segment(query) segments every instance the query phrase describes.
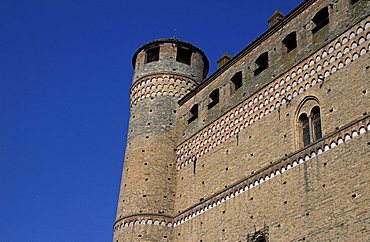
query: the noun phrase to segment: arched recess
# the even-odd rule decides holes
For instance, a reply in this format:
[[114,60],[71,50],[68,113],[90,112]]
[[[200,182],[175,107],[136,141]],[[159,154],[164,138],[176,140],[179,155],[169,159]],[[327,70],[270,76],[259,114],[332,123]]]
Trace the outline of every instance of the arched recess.
[[323,135],[322,134],[321,112],[319,100],[313,96],[308,96],[302,100],[297,109],[296,116],[296,130],[295,134],[297,148],[301,148],[309,145],[321,139]]

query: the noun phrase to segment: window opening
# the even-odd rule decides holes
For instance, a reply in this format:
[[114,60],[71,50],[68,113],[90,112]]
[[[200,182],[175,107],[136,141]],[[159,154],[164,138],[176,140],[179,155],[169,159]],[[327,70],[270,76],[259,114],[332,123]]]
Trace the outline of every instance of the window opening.
[[231,81],[233,84],[233,91],[235,91],[242,87],[243,84],[242,79],[242,72],[240,71],[235,74],[234,75],[231,79]]
[[256,60],[255,62],[257,66],[257,68],[254,72],[255,77],[256,76],[261,73],[261,72],[269,67],[268,60],[268,52],[265,52],[259,56]]
[[313,34],[317,32],[321,29],[328,24],[329,24],[329,16],[328,7],[325,7],[316,13],[312,20],[315,25],[315,26],[312,30],[312,32]]
[[210,109],[219,103],[219,89],[215,89],[217,90],[212,91],[210,95],[209,94],[210,102],[208,105],[208,109]]
[[303,144],[305,146],[309,145],[311,143],[311,139],[309,123],[309,119],[305,113],[301,115],[299,119],[301,124],[301,130],[302,134]]
[[190,110],[190,118],[188,120],[188,124],[189,124],[198,118],[198,104],[194,104]]
[[149,49],[146,51],[146,63],[154,62],[159,60],[159,55],[160,47],[157,47]]
[[177,52],[176,61],[189,65],[191,64],[191,61],[192,51],[189,49],[178,46],[177,48]]
[[287,52],[288,53],[296,48],[297,46],[296,32],[293,32],[289,34],[284,38],[282,42],[286,48]]
[[321,139],[322,137],[321,119],[320,116],[320,108],[317,106],[313,108],[311,112],[311,117],[313,129],[313,136],[315,141]]
[[301,139],[303,143],[303,146],[306,146],[322,138],[322,128],[321,121],[320,110],[319,106],[316,106],[311,109],[310,116],[309,115],[308,117],[306,113],[301,114],[299,118],[300,127]]
[[196,158],[193,162],[193,173],[195,176],[196,170]]

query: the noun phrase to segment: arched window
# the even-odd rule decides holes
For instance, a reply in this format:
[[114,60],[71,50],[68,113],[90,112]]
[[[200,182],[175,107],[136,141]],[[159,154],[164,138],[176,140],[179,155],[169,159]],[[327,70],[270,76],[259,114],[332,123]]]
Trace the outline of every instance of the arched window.
[[314,141],[321,139],[322,137],[321,121],[320,114],[320,108],[317,106],[315,106],[311,111],[311,119],[313,130],[313,137]]
[[300,115],[299,120],[301,127],[301,136],[303,141],[303,145],[306,146],[310,144],[311,142],[311,135],[309,120],[308,115],[304,113]]
[[[309,106],[305,108],[305,112],[301,112],[301,113],[298,119],[299,126],[299,135],[300,143],[304,146],[306,146],[321,139],[322,137],[321,117],[320,112],[320,107],[315,105],[316,106],[313,105],[310,107]],[[311,115],[307,115],[308,112]],[[311,108],[313,106],[315,107]]]

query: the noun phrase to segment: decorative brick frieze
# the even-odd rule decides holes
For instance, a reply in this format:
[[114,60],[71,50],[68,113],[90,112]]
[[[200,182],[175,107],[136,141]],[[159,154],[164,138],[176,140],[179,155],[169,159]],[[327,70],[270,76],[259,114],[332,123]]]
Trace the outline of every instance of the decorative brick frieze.
[[116,221],[114,225],[114,232],[123,228],[132,226],[141,225],[151,225],[158,226],[173,227],[173,218],[167,216],[155,214],[140,214],[138,215],[134,215],[126,217]]
[[130,98],[131,102],[131,106],[135,105],[141,100],[152,97],[157,96],[173,96],[179,99],[196,87],[196,82],[189,77],[183,76],[177,74],[159,73],[160,74],[151,75],[144,77],[139,80],[132,86]]
[[252,174],[237,182],[231,185],[227,188],[207,198],[195,205],[182,211],[174,217],[152,214],[147,214],[131,215],[116,221],[114,225],[114,231],[137,225],[147,225],[173,227],[178,226],[205,212],[238,196],[257,186],[261,185],[265,182],[290,170],[311,159],[329,151],[338,146],[343,145],[360,136],[370,133],[370,114],[356,120],[338,130],[327,135],[322,139],[284,157],[280,159],[271,162],[266,166],[256,171]]
[[278,160],[272,162],[268,165],[239,181],[229,186],[230,187],[219,192],[199,203],[179,213],[174,219],[174,225],[175,227],[229,200],[283,173],[313,158],[331,150],[337,146],[345,144],[349,142],[353,139],[359,136],[364,135],[370,131],[370,115],[358,119],[336,131],[327,135],[322,139],[312,144],[286,156]]
[[177,170],[179,170],[216,147],[220,145],[230,138],[249,126],[252,125],[270,113],[279,109],[282,105],[287,103],[331,75],[363,56],[370,51],[370,17],[368,17],[351,28],[301,63],[279,77],[260,91],[229,111],[217,120],[180,145],[177,149]]

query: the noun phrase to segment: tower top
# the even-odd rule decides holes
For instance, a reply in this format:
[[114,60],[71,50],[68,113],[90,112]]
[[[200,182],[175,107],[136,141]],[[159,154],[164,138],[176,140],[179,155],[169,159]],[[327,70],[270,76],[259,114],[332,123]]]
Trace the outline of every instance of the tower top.
[[161,44],[168,43],[172,43],[180,46],[185,47],[195,52],[199,52],[202,56],[202,57],[204,64],[204,72],[208,74],[209,68],[209,62],[207,57],[203,51],[189,42],[184,41],[174,38],[162,38],[160,39],[154,40],[147,43],[141,46],[134,54],[132,58],[132,63],[134,70],[135,68],[136,62],[138,54],[143,50],[145,50],[160,46]]

